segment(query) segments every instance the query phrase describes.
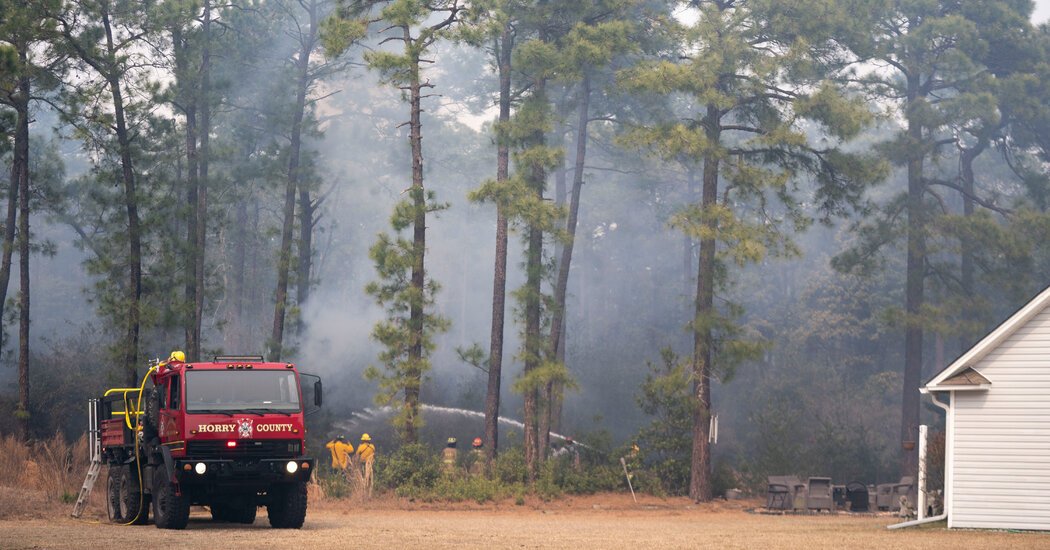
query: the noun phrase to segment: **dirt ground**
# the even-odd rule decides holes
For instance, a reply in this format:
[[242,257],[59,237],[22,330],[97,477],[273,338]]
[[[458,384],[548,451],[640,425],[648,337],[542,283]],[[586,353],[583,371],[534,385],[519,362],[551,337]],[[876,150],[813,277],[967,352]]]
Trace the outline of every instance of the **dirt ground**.
[[68,506],[53,506],[50,513],[36,512],[0,519],[0,548],[73,548],[110,547],[141,548],[144,542],[155,548],[411,548],[732,548],[794,549],[803,548],[871,549],[902,548],[964,548],[969,549],[1050,548],[1050,534],[947,530],[942,526],[890,531],[884,527],[899,520],[890,516],[793,516],[764,515],[747,512],[754,503],[736,501],[697,505],[683,499],[644,498],[636,505],[626,495],[599,495],[551,502],[529,501],[520,507],[511,502],[484,505],[416,503],[394,498],[380,499],[369,504],[328,501],[312,504],[303,530],[272,530],[262,509],[254,526],[213,523],[207,510],[195,508],[186,531],[159,531],[152,526],[126,527],[104,523],[98,510],[89,510],[82,520],[70,519]]

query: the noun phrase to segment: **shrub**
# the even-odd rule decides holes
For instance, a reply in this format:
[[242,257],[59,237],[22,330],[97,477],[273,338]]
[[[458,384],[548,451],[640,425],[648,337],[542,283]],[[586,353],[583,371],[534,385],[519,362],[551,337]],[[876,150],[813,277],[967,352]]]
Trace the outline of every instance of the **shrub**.
[[592,494],[597,492],[627,489],[626,484],[619,466],[615,467],[607,464],[589,465],[576,470],[570,461],[554,459],[545,463],[537,481],[537,491],[541,496],[545,494],[552,497],[559,496],[561,492],[572,494]]
[[342,474],[329,468],[319,468],[314,474],[314,479],[317,484],[320,485],[326,498],[331,498],[338,499],[350,496],[351,492],[349,485]]
[[377,486],[389,489],[397,489],[403,487],[411,487],[423,489],[432,488],[441,476],[441,463],[438,457],[424,444],[417,443],[403,445],[383,460],[377,460],[375,464],[375,474]]
[[653,417],[652,421],[639,432],[636,439],[641,449],[638,458],[648,471],[660,480],[661,492],[676,495],[687,494],[689,485],[692,444],[692,421],[694,405],[691,395],[692,384],[688,364],[682,361],[668,348],[661,351],[662,364],[646,363],[649,371],[636,399],[643,412]]
[[635,470],[631,472],[633,474],[632,485],[635,492],[648,494],[663,498],[668,495],[661,480],[657,475],[647,470]]
[[535,494],[545,501],[550,501],[561,496],[562,491],[557,482],[555,471],[557,467],[555,461],[548,461],[542,465],[535,482],[532,487]]
[[716,497],[724,497],[729,489],[738,488],[737,476],[727,462],[723,461],[717,461],[714,466],[712,474],[712,495]]
[[500,499],[524,492],[524,486],[513,484],[504,484],[497,480],[487,478],[483,476],[473,476],[471,477],[441,477],[432,488],[423,488],[411,486],[403,486],[398,488],[396,492],[399,496],[415,498],[430,502],[436,500],[453,502],[470,501],[481,503]]
[[515,447],[501,452],[498,454],[493,467],[493,477],[506,484],[525,484],[527,480],[527,472],[523,449],[519,447]]

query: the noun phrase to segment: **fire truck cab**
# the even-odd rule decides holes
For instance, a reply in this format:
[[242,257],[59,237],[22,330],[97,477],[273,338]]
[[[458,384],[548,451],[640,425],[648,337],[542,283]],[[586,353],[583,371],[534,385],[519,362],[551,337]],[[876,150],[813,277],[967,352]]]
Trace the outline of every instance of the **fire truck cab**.
[[[253,524],[258,506],[266,506],[270,525],[276,528],[301,528],[307,507],[307,485],[316,462],[305,455],[305,414],[322,405],[321,379],[299,372],[292,363],[267,362],[257,356],[222,356],[210,362],[185,362],[183,352],[176,352],[167,360],[152,364],[140,387],[108,389],[98,407],[101,455],[109,471],[106,489],[107,511],[111,521],[128,524],[147,524],[151,510],[157,528],[180,529],[188,524],[190,505],[208,505],[214,520]],[[312,407],[305,406],[303,394],[312,394]],[[304,393],[302,380],[313,379]]]

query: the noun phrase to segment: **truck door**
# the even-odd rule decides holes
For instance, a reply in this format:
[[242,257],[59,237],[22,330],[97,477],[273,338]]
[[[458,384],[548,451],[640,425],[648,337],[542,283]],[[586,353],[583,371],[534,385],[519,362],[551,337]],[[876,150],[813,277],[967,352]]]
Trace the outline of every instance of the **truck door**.
[[160,418],[161,416],[160,436],[164,442],[178,441],[183,439],[180,414],[181,408],[181,383],[180,376],[176,374],[168,378],[164,385],[166,391],[161,391]]

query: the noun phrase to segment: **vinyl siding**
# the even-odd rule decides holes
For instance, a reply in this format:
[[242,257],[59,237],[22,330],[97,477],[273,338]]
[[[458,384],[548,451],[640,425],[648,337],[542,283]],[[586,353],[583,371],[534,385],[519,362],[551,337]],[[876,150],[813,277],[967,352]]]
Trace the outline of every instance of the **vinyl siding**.
[[991,381],[991,388],[983,391],[957,391],[953,397],[953,432],[950,495],[951,527],[1050,530],[1050,311],[1044,309],[972,367]]

